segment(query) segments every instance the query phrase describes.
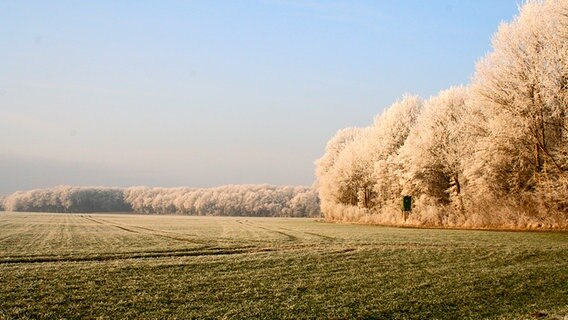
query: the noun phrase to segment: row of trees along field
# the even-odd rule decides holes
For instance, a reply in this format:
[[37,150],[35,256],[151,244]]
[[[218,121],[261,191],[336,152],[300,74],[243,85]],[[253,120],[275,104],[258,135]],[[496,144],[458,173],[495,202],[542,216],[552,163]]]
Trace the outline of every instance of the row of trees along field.
[[231,185],[214,188],[159,188],[137,187],[124,188],[90,187],[77,187],[63,186],[52,188],[16,192],[0,200],[1,204],[6,211],[47,212],[130,212],[154,214],[177,214],[219,216],[261,216],[284,217],[316,217],[320,216],[318,193],[314,189],[307,187],[274,186],[266,185]]
[[[322,212],[327,219],[332,220],[395,224],[403,223],[420,225],[566,228],[568,224],[568,2],[563,0],[527,1],[512,22],[502,23],[493,39],[493,50],[478,62],[471,85],[450,88],[425,101],[415,96],[405,96],[376,118],[372,126],[365,128],[350,128],[341,130],[328,143],[324,156],[315,163]],[[405,218],[401,212],[401,197],[411,195],[414,202],[413,211]]]

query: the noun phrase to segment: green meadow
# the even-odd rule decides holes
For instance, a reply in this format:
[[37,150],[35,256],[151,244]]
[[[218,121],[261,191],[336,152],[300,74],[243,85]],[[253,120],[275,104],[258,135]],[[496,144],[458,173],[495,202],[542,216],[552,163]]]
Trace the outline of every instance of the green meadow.
[[0,319],[71,319],[86,318],[109,319],[127,318],[173,319],[204,318],[238,319],[311,318],[334,319],[568,319],[568,232],[520,232],[395,228],[361,225],[327,223],[312,219],[288,218],[207,217],[86,214],[0,213]]

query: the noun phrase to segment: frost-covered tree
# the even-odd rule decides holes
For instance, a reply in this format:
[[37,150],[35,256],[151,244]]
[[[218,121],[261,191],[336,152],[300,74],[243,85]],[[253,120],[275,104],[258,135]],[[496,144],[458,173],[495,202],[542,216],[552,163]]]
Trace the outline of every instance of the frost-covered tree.
[[6,197],[5,202],[5,209],[8,211],[27,211],[34,212],[38,211],[51,212],[111,212],[130,211],[131,207],[124,201],[122,189],[101,187],[81,187],[59,186],[48,189],[38,189],[27,191],[22,191],[14,193]]
[[347,205],[356,206],[360,204],[364,207],[364,199],[360,199],[361,197],[360,193],[370,189],[370,174],[368,166],[365,166],[366,162],[364,159],[365,155],[364,143],[367,130],[361,130],[359,135],[356,140],[346,146],[338,156],[336,161],[331,171],[331,175],[335,188],[332,188],[334,200],[339,203]]
[[165,214],[170,213],[196,215],[227,216],[319,216],[319,210],[314,212],[313,208],[319,208],[319,199],[312,188],[304,187],[275,186],[265,185],[230,185],[214,188],[197,189],[193,188],[158,188],[136,187],[125,189],[125,200],[131,204],[134,212]]
[[522,7],[517,17],[511,22],[502,24],[493,38],[493,51],[478,63],[472,87],[473,101],[485,126],[477,146],[478,161],[471,175],[482,191],[488,194],[513,197],[526,204],[527,194],[540,195],[543,205],[555,204],[555,210],[568,210],[566,199],[568,163],[568,0],[549,0],[545,1],[528,1]]
[[[398,193],[399,185],[390,183],[396,179],[393,171],[388,170],[399,149],[403,144],[420,109],[422,102],[417,96],[406,96],[389,107],[383,114],[376,117],[374,124],[370,127],[340,131],[328,144],[325,155],[316,162],[316,173],[321,203],[322,212],[330,219],[344,219],[342,211],[348,209],[350,215],[359,216],[368,214],[379,209],[388,202],[392,202],[392,193]],[[387,166],[381,167],[385,162]]]
[[363,129],[359,128],[347,128],[338,131],[334,137],[327,143],[326,150],[322,158],[316,161],[316,175],[317,179],[316,183],[318,190],[321,203],[321,207],[324,212],[332,210],[335,205],[339,203],[355,203],[357,197],[356,192],[352,192],[350,187],[349,174],[344,172],[344,169],[350,161],[349,157],[353,152],[347,148],[360,139],[360,137],[363,133]]
[[320,216],[320,205],[319,198],[317,192],[313,187],[309,191],[303,192],[294,192],[294,196],[289,202],[289,214],[286,216],[297,217],[303,216],[310,217],[316,217]]
[[425,102],[424,107],[404,146],[401,151],[399,160],[402,168],[405,187],[404,193],[414,196],[426,204],[443,207],[452,204],[455,212],[462,216],[464,212],[463,196],[464,190],[464,160],[472,154],[469,144],[467,122],[465,118],[468,112],[466,106],[468,94],[465,87],[456,87],[441,92],[438,96],[431,98]]
[[40,189],[16,192],[6,198],[4,202],[8,211],[81,212],[131,212],[153,214],[178,214],[223,216],[280,216],[315,217],[319,216],[319,200],[314,188],[306,187],[274,186],[266,185],[231,185],[214,188],[199,189],[193,188],[160,188],[134,187],[123,189],[99,187],[75,187],[63,186],[47,189]]
[[400,169],[398,158],[399,151],[404,144],[422,108],[423,102],[418,96],[406,95],[387,109],[382,115],[376,117],[374,122],[373,131],[367,143],[373,171],[374,193],[373,205],[377,211],[388,205],[392,206],[398,203],[399,197],[401,196]]

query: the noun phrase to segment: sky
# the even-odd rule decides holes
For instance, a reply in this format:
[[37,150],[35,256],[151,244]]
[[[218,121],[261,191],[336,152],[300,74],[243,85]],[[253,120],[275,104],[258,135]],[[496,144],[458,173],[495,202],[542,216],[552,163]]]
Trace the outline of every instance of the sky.
[[340,128],[371,125],[374,117],[406,93],[416,94],[427,98],[451,86],[469,83],[477,61],[491,49],[491,37],[501,22],[512,19],[517,12],[519,0],[453,0],[311,1],[307,0],[185,1],[28,1],[5,0],[0,4],[0,194],[59,185],[207,187],[229,184],[311,185],[314,180],[314,161],[323,155],[326,143]]

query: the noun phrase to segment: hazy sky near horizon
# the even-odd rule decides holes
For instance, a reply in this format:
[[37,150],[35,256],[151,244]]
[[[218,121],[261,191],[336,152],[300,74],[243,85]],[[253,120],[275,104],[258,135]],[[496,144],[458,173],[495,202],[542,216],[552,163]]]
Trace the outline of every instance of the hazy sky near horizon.
[[0,195],[19,190],[66,184],[118,186],[138,185],[206,187],[227,184],[256,183],[310,185],[314,179],[314,161],[323,154],[326,142],[342,127],[370,125],[376,115],[406,93],[414,93],[426,98],[453,85],[468,84],[476,63],[489,49],[491,37],[501,21],[513,19],[519,1],[504,0],[376,1],[289,1],[283,0],[243,1],[0,1],[0,148]]

